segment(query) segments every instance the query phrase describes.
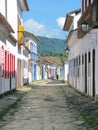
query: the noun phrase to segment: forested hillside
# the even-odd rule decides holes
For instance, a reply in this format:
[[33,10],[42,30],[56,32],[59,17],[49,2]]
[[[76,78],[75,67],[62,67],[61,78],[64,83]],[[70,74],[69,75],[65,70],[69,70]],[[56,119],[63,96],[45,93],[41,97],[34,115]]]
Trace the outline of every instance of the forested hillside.
[[40,41],[38,44],[38,52],[41,56],[41,54],[49,55],[59,53],[64,53],[64,48],[66,48],[65,40],[53,38],[41,37],[37,37],[41,40]]

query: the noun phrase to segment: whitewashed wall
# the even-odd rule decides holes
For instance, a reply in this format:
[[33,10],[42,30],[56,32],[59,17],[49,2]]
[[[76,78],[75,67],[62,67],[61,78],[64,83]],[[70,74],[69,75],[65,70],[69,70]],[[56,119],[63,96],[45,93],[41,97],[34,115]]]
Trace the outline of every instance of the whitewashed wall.
[[[98,73],[98,57],[97,59],[98,55],[98,31],[96,28],[94,31],[94,29],[86,35],[85,36],[83,39],[77,40],[74,44],[73,42],[73,46],[71,46],[71,48],[69,56],[72,56],[73,59],[77,58],[79,56],[81,57],[80,61],[81,59],[81,63],[82,61],[82,55],[86,56],[84,55],[87,54],[87,90],[87,94],[92,96],[92,89],[93,91],[92,80],[93,80],[92,77],[92,53],[94,48],[95,50],[95,94],[98,94],[98,79],[97,81]],[[78,89],[83,92],[85,92],[85,78],[84,80],[85,76],[84,74],[85,72],[84,65],[80,64],[79,71],[80,75],[79,73],[79,77],[77,77],[69,75],[69,84],[70,84]],[[88,61],[88,55],[89,51],[91,56],[90,58],[91,62],[89,64]],[[89,65],[90,68],[88,68]],[[69,69],[71,69],[70,67]],[[70,61],[70,58],[69,59]]]
[[68,61],[65,61],[64,66],[64,78],[65,82],[68,82]]

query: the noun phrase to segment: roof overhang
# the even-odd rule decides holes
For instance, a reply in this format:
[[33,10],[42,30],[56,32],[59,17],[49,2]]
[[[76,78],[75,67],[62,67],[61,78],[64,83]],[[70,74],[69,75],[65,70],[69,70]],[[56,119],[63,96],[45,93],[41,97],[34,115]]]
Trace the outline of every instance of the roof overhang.
[[32,33],[25,31],[24,32],[24,37],[26,37],[30,38],[30,39],[35,41],[36,43],[40,42],[40,39],[37,37]]
[[9,34],[9,38],[15,43],[17,43],[17,41],[15,37],[11,34]]
[[22,11],[29,11],[29,9],[28,5],[27,0],[18,0],[18,3]]
[[69,31],[70,27],[73,22],[74,18],[73,14],[77,15],[77,14],[81,12],[81,9],[76,9],[78,10],[75,10],[67,14],[66,17],[65,23],[63,29],[65,31]]
[[68,31],[69,31],[71,25],[73,21],[74,17],[69,14],[67,14],[67,15],[64,26],[63,30]]

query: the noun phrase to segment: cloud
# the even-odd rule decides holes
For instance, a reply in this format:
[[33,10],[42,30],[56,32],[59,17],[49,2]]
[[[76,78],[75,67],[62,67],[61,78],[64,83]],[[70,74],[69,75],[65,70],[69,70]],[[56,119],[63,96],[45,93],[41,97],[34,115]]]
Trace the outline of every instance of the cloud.
[[53,38],[58,37],[58,39],[61,32],[61,30],[57,29],[52,29],[47,27],[43,24],[39,23],[33,19],[30,19],[24,22],[25,31],[27,31],[33,33],[34,35],[41,36],[45,36],[51,38]]
[[47,31],[46,37],[51,37],[49,38],[54,37],[58,37],[60,35],[60,31],[56,29],[52,29],[51,31],[51,29]]
[[40,24],[36,21],[32,20],[34,19],[30,19],[24,22],[24,24],[25,30],[35,34],[35,35],[39,35],[45,32],[45,26],[41,24]]
[[60,28],[63,28],[65,20],[65,18],[64,17],[60,17],[57,19],[57,23]]

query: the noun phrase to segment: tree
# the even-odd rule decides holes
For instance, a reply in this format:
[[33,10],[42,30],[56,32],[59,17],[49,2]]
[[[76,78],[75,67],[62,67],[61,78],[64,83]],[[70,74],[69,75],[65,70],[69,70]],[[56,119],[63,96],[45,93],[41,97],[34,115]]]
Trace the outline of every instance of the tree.
[[66,61],[68,57],[68,55],[65,51],[64,53],[60,53],[59,56],[60,56],[60,60],[64,63],[65,59]]

